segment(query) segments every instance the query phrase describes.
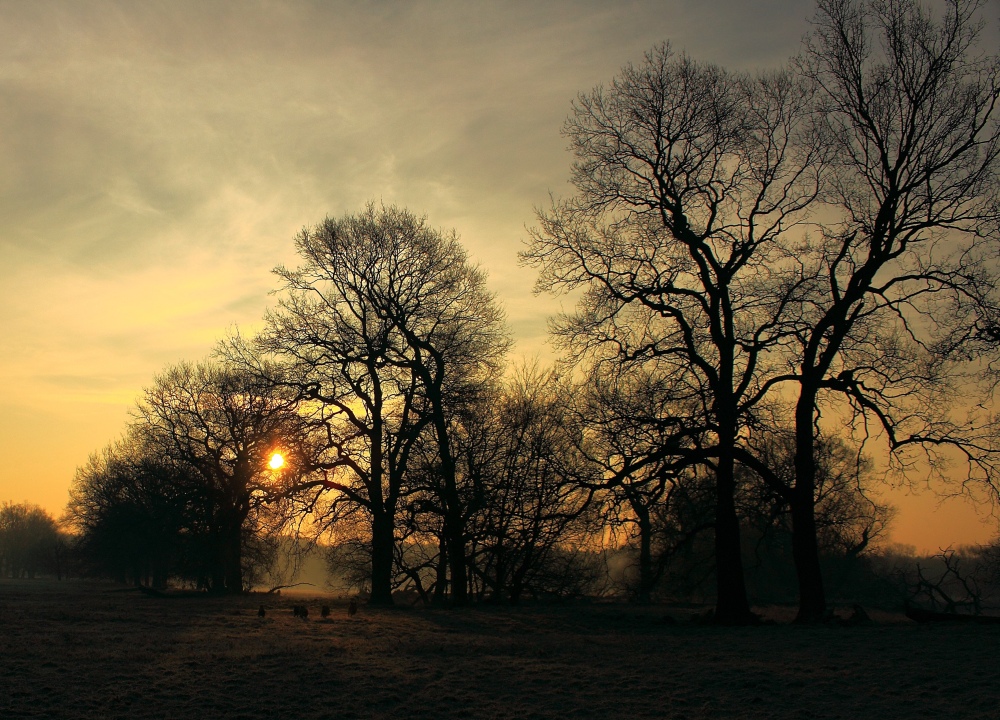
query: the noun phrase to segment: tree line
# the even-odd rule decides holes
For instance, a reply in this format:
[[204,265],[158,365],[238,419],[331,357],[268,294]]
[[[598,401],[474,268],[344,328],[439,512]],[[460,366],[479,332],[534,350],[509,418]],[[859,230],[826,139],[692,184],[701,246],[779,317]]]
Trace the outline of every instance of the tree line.
[[[753,622],[747,579],[764,577],[747,560],[763,548],[793,567],[801,622],[824,618],[832,563],[859,558],[884,532],[892,512],[873,493],[879,474],[930,475],[997,494],[997,425],[991,406],[1000,329],[997,283],[1000,231],[1000,61],[979,48],[982,3],[951,0],[938,18],[916,1],[820,0],[801,53],[780,70],[749,74],[700,63],[663,43],[611,81],[577,97],[563,130],[573,152],[572,193],[539,212],[521,261],[538,270],[537,292],[574,294],[575,308],[551,320],[552,338],[562,354],[556,369],[509,368],[510,336],[501,307],[452,231],[439,230],[405,209],[375,205],[303,230],[296,239],[299,267],[279,267],[280,299],[255,337],[232,336],[205,364],[170,367],[144,392],[125,437],[91,458],[76,474],[69,511],[95,561],[132,578],[181,576],[218,591],[243,590],[274,550],[274,538],[296,526],[335,538],[343,567],[359,568],[372,603],[391,603],[393,590],[405,586],[426,599],[459,604],[580,588],[600,574],[600,558],[629,556],[633,594],[643,599],[689,585],[712,591],[719,623]],[[873,465],[870,449],[882,448],[886,467]],[[287,459],[283,468],[267,465],[275,452]]]

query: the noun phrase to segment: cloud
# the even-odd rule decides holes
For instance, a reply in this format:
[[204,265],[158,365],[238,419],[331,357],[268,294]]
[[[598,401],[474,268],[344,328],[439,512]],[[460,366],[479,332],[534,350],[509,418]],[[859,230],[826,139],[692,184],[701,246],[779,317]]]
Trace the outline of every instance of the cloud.
[[[457,228],[472,257],[487,269],[525,355],[545,354],[545,318],[559,303],[530,295],[534,274],[516,263],[535,206],[566,192],[570,159],[559,131],[574,96],[612,78],[621,66],[666,38],[703,60],[738,66],[775,63],[793,51],[806,27],[800,2],[580,1],[488,3],[458,1],[374,2],[176,0],[165,4],[97,0],[51,0],[5,4],[0,34],[0,254],[5,268],[0,290],[0,418],[18,418],[18,443],[34,438],[36,457],[50,457],[52,417],[59,417],[64,447],[98,447],[116,435],[126,406],[164,365],[183,359],[198,360],[234,325],[253,328],[269,303],[275,264],[295,265],[293,237],[302,226],[363,207],[370,198],[406,206],[439,227]],[[73,468],[62,455],[35,468],[49,484],[68,481]],[[7,497],[16,478],[0,468],[0,499]],[[12,449],[0,435],[0,453]]]

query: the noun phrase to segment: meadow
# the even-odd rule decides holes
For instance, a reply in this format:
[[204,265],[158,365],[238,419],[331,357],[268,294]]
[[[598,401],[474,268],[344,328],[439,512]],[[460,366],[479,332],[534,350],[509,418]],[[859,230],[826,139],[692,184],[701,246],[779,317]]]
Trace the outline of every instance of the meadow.
[[[0,718],[240,718],[248,720],[283,718],[750,718],[899,718],[997,718],[1000,695],[996,674],[1000,626],[915,624],[898,615],[871,611],[872,625],[802,627],[789,624],[790,608],[763,608],[778,623],[744,628],[705,626],[690,621],[693,609],[584,602],[459,610],[415,608],[374,609],[362,604],[356,616],[347,615],[348,599],[298,594],[225,597],[152,597],[105,582],[0,579]],[[309,618],[293,617],[294,604],[309,608]],[[324,603],[332,608],[329,618],[319,616]],[[262,602],[267,616],[257,617]]]

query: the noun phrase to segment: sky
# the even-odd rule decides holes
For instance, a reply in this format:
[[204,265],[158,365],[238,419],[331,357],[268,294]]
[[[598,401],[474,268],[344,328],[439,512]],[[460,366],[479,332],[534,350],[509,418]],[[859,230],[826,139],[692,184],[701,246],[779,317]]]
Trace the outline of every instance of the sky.
[[[407,207],[436,227],[456,229],[472,258],[486,268],[515,335],[515,356],[550,358],[545,321],[559,301],[533,295],[534,271],[516,262],[537,208],[569,192],[570,157],[560,130],[574,97],[612,79],[621,67],[664,40],[698,60],[737,69],[774,68],[797,51],[814,6],[806,0],[521,1],[492,3],[467,0],[346,2],[313,0],[217,2],[205,1],[0,0],[0,458],[0,501],[33,502],[61,515],[75,469],[124,430],[130,407],[155,374],[179,360],[201,360],[234,328],[251,333],[274,298],[276,264],[295,265],[294,235],[329,216],[360,211],[369,200]],[[923,549],[987,540],[997,533],[997,521],[962,499],[941,503],[934,494],[891,493],[899,510],[893,539]],[[993,39],[1000,16],[1000,0],[989,0],[986,14]]]

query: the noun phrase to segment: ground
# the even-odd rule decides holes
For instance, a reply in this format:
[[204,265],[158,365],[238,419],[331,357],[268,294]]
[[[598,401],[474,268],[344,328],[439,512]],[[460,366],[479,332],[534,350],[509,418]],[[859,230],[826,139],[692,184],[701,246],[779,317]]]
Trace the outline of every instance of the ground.
[[[872,612],[876,624],[861,627],[769,625],[750,628],[720,628],[689,623],[689,612],[657,606],[582,604],[456,610],[366,608],[349,618],[346,600],[304,596],[271,596],[158,598],[90,581],[0,580],[0,718],[245,718],[684,718],[795,719],[1000,718],[1000,688],[996,676],[1000,626],[920,626],[899,617]],[[309,607],[308,619],[292,617],[293,604]],[[320,618],[321,604],[331,605],[330,618]],[[681,622],[663,622],[668,613]],[[267,617],[256,614],[263,602]]]

